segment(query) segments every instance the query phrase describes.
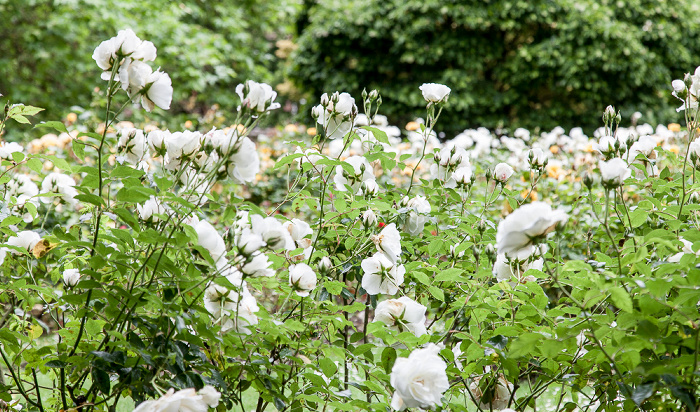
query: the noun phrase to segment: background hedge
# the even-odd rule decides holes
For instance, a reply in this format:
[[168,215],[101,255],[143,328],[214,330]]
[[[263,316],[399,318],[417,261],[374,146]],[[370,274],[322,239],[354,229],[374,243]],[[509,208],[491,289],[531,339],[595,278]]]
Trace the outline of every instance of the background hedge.
[[363,87],[380,89],[385,98],[383,110],[395,120],[407,120],[419,112],[424,104],[416,88],[425,81],[443,83],[452,87],[451,106],[441,126],[455,132],[467,127],[484,126],[565,127],[582,126],[591,129],[600,125],[599,115],[607,104],[613,104],[627,115],[640,110],[648,122],[678,121],[674,108],[679,104],[670,95],[670,81],[700,63],[700,38],[697,1],[689,0],[532,0],[454,1],[432,0],[351,0],[343,2],[323,1],[308,8],[309,22],[299,39],[299,45],[290,74],[300,87],[316,97],[325,91],[344,90],[358,96]]

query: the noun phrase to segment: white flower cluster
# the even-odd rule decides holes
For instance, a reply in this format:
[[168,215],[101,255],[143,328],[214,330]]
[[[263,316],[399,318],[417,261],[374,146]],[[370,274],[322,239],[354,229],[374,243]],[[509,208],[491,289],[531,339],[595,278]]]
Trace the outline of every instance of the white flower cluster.
[[142,107],[149,112],[156,106],[166,110],[170,108],[173,91],[171,80],[168,74],[158,70],[154,71],[146,62],[154,61],[156,57],[156,49],[152,42],[142,40],[130,29],[118,31],[117,36],[103,42],[95,49],[92,57],[103,71],[101,78],[105,80],[115,79],[121,82],[122,89],[126,91],[132,99],[140,95]]

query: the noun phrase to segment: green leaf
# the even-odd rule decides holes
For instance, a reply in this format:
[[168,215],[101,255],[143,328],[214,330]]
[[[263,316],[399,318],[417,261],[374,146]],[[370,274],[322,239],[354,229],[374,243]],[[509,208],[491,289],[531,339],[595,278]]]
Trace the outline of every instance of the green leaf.
[[332,295],[339,295],[343,289],[345,285],[344,283],[337,281],[328,281],[324,282],[324,284],[325,289]]
[[633,303],[631,298],[628,292],[624,288],[620,287],[613,287],[608,289],[613,304],[617,307],[626,312],[631,313],[633,312]]
[[381,358],[381,364],[386,373],[391,373],[392,369],[397,357],[397,354],[395,349],[391,347],[387,347],[382,351]]
[[329,358],[328,357],[324,357],[319,359],[319,365],[321,369],[325,376],[330,378],[331,377],[337,372],[337,367],[333,361]]
[[99,369],[93,368],[91,374],[93,382],[98,390],[104,394],[109,396],[110,388],[110,381],[108,373],[104,371]]
[[435,281],[456,281],[460,280],[463,270],[458,268],[451,268],[441,272],[435,277]]
[[72,142],[71,146],[74,154],[75,154],[78,159],[83,160],[85,157],[84,148],[85,146],[83,142],[78,139],[73,139]]
[[96,195],[92,194],[80,194],[75,196],[75,199],[85,202],[89,203],[96,206],[101,206],[105,204],[103,199],[100,197]]
[[68,133],[68,131],[66,127],[62,122],[56,121],[49,121],[47,122],[41,122],[33,127],[36,128],[51,128],[59,132],[60,133]]
[[382,143],[388,144],[390,143],[388,139],[387,134],[383,131],[377,128],[369,126],[363,126],[362,129],[366,130],[371,132],[378,141]]
[[445,298],[444,297],[444,292],[439,288],[434,286],[430,286],[429,288],[429,292],[437,299],[444,302]]

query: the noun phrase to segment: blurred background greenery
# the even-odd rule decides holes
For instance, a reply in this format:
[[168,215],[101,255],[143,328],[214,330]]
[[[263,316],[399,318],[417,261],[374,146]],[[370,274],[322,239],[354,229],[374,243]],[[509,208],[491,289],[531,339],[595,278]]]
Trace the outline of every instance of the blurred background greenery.
[[450,103],[440,123],[448,138],[468,127],[543,128],[582,126],[588,133],[601,124],[600,115],[607,104],[614,104],[626,117],[639,110],[650,124],[676,122],[680,117],[674,110],[679,104],[671,95],[670,82],[700,65],[700,2],[693,0],[348,0],[341,2],[330,0],[150,0],[0,0],[0,91],[7,100],[47,108],[37,119],[51,120],[101,107],[100,70],[91,58],[94,48],[121,29],[129,27],[159,48],[155,64],[171,75],[175,92],[171,111],[149,114],[135,109],[129,118],[137,122],[151,120],[178,129],[189,119],[195,128],[205,128],[231,119],[239,100],[233,89],[246,78],[270,83],[278,90],[283,108],[271,122],[310,121],[309,110],[323,92],[348,91],[358,99],[363,88],[380,90],[385,100],[381,110],[398,126],[422,114],[424,103],[417,88],[424,82],[440,82],[453,88]]

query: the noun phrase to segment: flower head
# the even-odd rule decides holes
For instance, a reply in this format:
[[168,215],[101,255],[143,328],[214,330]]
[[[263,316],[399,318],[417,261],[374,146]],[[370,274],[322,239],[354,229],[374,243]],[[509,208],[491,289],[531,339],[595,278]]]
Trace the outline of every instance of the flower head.
[[397,358],[391,373],[390,382],[395,391],[392,399],[391,406],[394,410],[403,410],[407,408],[419,408],[426,409],[441,404],[442,394],[450,387],[446,372],[447,365],[439,355],[440,347],[430,342],[425,348],[415,350],[406,358]]
[[518,256],[518,258],[523,259],[535,252],[534,244],[537,239],[552,231],[559,224],[568,221],[568,215],[562,210],[553,210],[549,204],[537,201],[522,206],[509,215],[499,223],[496,236],[497,247],[498,253],[513,257]]

